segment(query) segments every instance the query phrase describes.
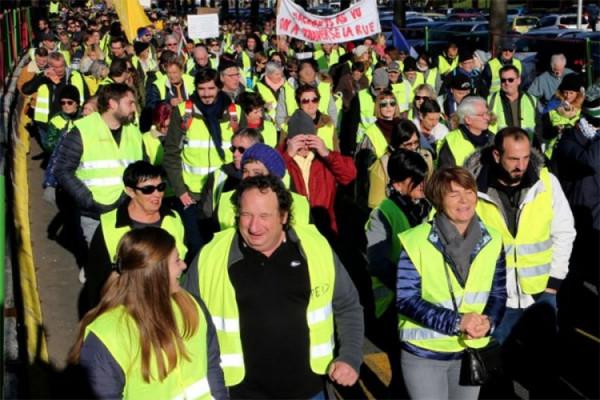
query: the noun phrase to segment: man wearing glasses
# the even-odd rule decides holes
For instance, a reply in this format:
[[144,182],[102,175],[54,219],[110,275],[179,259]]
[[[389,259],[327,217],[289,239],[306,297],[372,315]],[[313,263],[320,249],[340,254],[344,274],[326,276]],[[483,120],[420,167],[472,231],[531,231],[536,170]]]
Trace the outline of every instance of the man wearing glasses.
[[231,61],[224,60],[224,61],[220,63],[218,68],[219,74],[219,78],[222,84],[222,91],[229,96],[232,102],[234,102],[237,96],[245,91],[245,86],[240,84],[240,78],[241,76],[240,71],[236,63]]
[[487,104],[484,98],[476,96],[470,96],[463,99],[456,111],[458,119],[459,127],[448,134],[442,141],[438,142],[439,155],[438,167],[441,168],[447,166],[463,166],[466,159],[478,149],[493,143],[494,135],[489,129],[491,115],[488,110]]
[[500,74],[500,70],[503,66],[512,65],[516,68],[519,75],[521,74],[522,66],[521,61],[513,57],[515,49],[515,46],[513,40],[509,38],[505,38],[502,42],[502,46],[496,57],[489,61],[482,74],[484,82],[489,89],[489,93],[492,94],[499,92],[501,89]]
[[530,141],[533,140],[533,134],[539,121],[540,116],[537,110],[537,99],[533,96],[527,93],[522,92],[519,87],[521,82],[519,71],[515,65],[505,65],[499,71],[501,90],[489,96],[488,101],[490,110],[497,116],[497,121],[489,127],[492,132],[496,132],[501,129],[507,127],[517,127],[527,131],[530,137]]
[[175,238],[177,247],[180,257],[184,259],[187,249],[184,244],[184,228],[180,216],[162,202],[167,184],[161,178],[161,168],[144,161],[136,161],[125,169],[123,176],[123,181],[127,198],[118,208],[102,215],[100,225],[96,230],[92,239],[89,252],[88,263],[85,268],[86,274],[86,284],[90,309],[96,306],[99,302],[101,289],[111,272],[111,264],[114,260],[120,239],[130,230],[148,227],[159,227],[167,231]]
[[114,60],[119,59],[124,59],[128,57],[125,48],[125,39],[121,37],[116,37],[111,40],[110,45],[110,55],[105,61],[110,65]]

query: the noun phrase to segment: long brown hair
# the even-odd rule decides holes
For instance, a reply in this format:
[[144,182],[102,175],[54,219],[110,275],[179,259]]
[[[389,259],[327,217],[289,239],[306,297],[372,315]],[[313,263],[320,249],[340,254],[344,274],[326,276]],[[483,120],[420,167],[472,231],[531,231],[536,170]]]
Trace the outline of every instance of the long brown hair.
[[[142,374],[145,381],[150,382],[150,354],[154,351],[160,382],[177,366],[179,356],[189,360],[183,341],[196,333],[199,322],[199,315],[195,302],[189,294],[182,289],[175,293],[170,293],[168,258],[175,248],[175,239],[167,232],[159,228],[149,227],[130,231],[121,239],[116,258],[119,272],[113,272],[104,286],[102,298],[98,306],[88,312],[79,324],[77,339],[69,357],[71,362],[78,363],[86,329],[96,318],[118,306],[123,305],[138,327],[141,352]],[[172,298],[181,311],[183,319],[183,332],[180,332],[171,303]],[[164,354],[169,362],[166,366]]]

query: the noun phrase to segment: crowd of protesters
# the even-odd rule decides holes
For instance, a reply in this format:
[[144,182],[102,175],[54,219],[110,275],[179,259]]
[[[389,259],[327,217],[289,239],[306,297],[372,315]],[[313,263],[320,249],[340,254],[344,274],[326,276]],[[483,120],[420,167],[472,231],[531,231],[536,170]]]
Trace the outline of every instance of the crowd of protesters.
[[[495,57],[451,43],[436,57],[424,51],[415,58],[386,43],[382,34],[347,43],[312,43],[276,35],[274,18],[255,23],[222,20],[219,37],[202,40],[187,38],[186,16],[163,10],[148,11],[150,25],[138,28],[133,38],[126,36],[114,11],[96,6],[66,9],[54,0],[50,18],[39,18],[29,61],[17,83],[31,121],[30,130],[44,150],[44,198],[56,206],[81,249],[79,281],[86,286],[86,310],[70,360],[86,368],[91,392],[97,397],[166,398],[325,398],[323,375],[341,386],[354,386],[360,372],[364,333],[388,355],[392,371],[389,398],[477,398],[480,387],[458,385],[464,348],[509,343],[521,319],[545,306],[556,319],[557,294],[566,278],[576,287],[585,280],[597,282],[597,250],[600,216],[598,183],[600,120],[600,86],[567,68],[563,54],[554,55],[548,69],[527,88],[521,86],[522,65],[514,56],[515,42],[505,39]],[[557,326],[539,335],[540,342],[552,345]],[[365,275],[348,274],[348,263],[361,264]],[[539,368],[552,370],[551,353]]]

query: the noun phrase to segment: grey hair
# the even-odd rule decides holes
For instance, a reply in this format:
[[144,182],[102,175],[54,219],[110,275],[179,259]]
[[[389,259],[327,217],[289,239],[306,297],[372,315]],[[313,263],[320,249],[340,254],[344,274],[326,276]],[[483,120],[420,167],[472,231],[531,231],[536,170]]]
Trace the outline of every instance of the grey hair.
[[164,38],[164,42],[166,45],[166,43],[169,39],[173,39],[177,42],[175,43],[179,43],[179,37],[177,35],[171,34],[169,35],[168,35]]
[[103,70],[109,68],[109,67],[106,61],[102,60],[97,60],[92,62],[89,69],[89,73],[96,78],[100,78]]
[[481,97],[477,96],[468,96],[463,99],[458,107],[456,111],[456,115],[458,119],[459,124],[465,124],[465,117],[469,117],[475,115],[476,111],[475,110],[475,104],[482,104],[487,107],[487,103],[485,99]]
[[265,72],[264,72],[266,76],[270,76],[274,74],[276,72],[282,72],[283,74],[284,67],[278,63],[273,61],[271,61],[266,64],[265,68]]
[[66,66],[66,61],[64,55],[61,53],[57,51],[55,51],[49,53],[49,61],[51,60],[58,61],[64,61]]
[[550,65],[551,67],[555,66],[557,62],[562,62],[565,66],[567,61],[565,56],[561,53],[557,54],[555,54],[551,56]]
[[421,91],[428,91],[429,93],[429,97],[433,99],[435,99],[435,89],[430,85],[425,83],[417,86],[414,90],[414,92],[415,94]]

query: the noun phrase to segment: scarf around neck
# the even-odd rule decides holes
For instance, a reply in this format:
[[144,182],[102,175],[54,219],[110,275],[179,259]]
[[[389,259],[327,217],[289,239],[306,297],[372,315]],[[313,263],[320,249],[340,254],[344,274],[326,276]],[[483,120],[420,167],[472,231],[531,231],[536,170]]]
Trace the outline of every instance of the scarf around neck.
[[225,160],[225,154],[222,148],[222,136],[220,122],[223,110],[223,95],[227,96],[223,92],[219,92],[214,103],[209,105],[204,104],[202,101],[197,102],[197,106],[205,118],[207,127],[217,151],[221,159]]

